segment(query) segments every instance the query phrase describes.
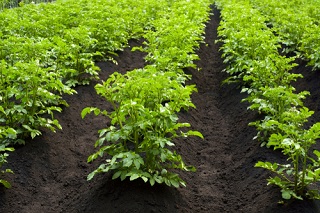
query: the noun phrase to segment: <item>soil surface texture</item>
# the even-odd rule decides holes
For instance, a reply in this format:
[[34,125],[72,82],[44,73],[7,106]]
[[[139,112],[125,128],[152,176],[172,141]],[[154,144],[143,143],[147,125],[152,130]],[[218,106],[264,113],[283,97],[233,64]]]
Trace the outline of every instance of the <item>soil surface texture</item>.
[[[61,113],[56,115],[64,129],[55,133],[45,131],[42,136],[26,142],[26,146],[16,147],[16,152],[10,153],[7,166],[16,173],[6,175],[6,179],[14,186],[10,189],[0,189],[0,213],[55,213],[59,212],[70,213],[133,213],[137,212],[170,213],[198,213],[202,212],[217,213],[315,213],[320,212],[320,205],[318,201],[295,201],[281,205],[277,203],[281,198],[279,187],[267,186],[267,179],[271,174],[263,169],[253,168],[258,160],[275,162],[285,160],[281,153],[267,149],[252,139],[256,134],[255,128],[247,126],[249,122],[259,119],[258,113],[247,110],[247,104],[240,101],[246,96],[241,93],[238,84],[221,84],[228,76],[222,71],[225,67],[219,51],[219,44],[215,44],[220,19],[218,10],[214,9],[206,28],[205,42],[198,51],[201,60],[195,62],[201,70],[185,69],[186,73],[193,75],[192,80],[188,83],[197,85],[198,91],[191,97],[197,108],[180,114],[180,119],[190,123],[193,129],[202,132],[205,139],[192,138],[176,140],[176,148],[187,164],[193,165],[197,168],[197,172],[178,172],[187,184],[186,188],[171,188],[165,185],[150,186],[142,181],[129,181],[111,180],[111,174],[99,174],[90,181],[86,181],[86,176],[98,166],[102,159],[91,164],[87,164],[87,157],[95,151],[94,144],[98,135],[97,131],[107,125],[103,117],[88,116],[82,120],[80,114],[84,107],[91,106],[107,109],[110,105],[95,93],[94,86],[98,81],[88,86],[77,86],[78,95],[64,96],[70,106]],[[320,121],[320,71],[312,71],[304,63],[293,70],[306,76],[294,83],[298,91],[307,90],[312,92],[304,104],[316,112],[309,123]],[[121,73],[145,66],[143,53],[127,48],[117,56],[118,65],[107,62],[97,62],[101,69],[101,79],[105,81],[115,70]],[[130,41],[131,47],[142,44],[138,41]]]

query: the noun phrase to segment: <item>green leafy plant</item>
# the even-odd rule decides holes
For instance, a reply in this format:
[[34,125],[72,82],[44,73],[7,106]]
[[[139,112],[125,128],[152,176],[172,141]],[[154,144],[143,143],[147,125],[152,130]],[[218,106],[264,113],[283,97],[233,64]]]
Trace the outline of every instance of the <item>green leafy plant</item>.
[[[204,23],[207,19],[210,1],[185,2],[181,1],[170,2],[164,1],[160,11],[151,13],[151,21],[145,28],[146,32],[143,36],[146,40],[145,47],[133,48],[147,52],[146,61],[151,64],[143,69],[131,71],[124,75],[115,73],[105,82],[96,86],[96,91],[110,102],[113,108],[112,112],[106,111],[91,107],[82,110],[82,117],[91,112],[104,115],[110,119],[111,126],[100,131],[100,138],[95,145],[101,147],[99,151],[89,157],[87,161],[91,162],[100,156],[107,155],[106,164],[103,164],[88,176],[88,180],[98,173],[114,170],[113,178],[119,178],[124,179],[129,176],[131,180],[142,178],[146,183],[149,179],[150,184],[161,183],[177,187],[186,183],[172,170],[179,169],[190,171],[194,171],[193,167],[186,166],[181,157],[173,149],[174,144],[173,139],[179,137],[195,136],[202,137],[198,131],[191,131],[184,132],[180,130],[191,126],[187,123],[179,123],[177,113],[183,108],[194,107],[190,98],[191,93],[196,90],[194,86],[184,86],[188,76],[184,75],[182,69],[186,67],[196,67],[192,61],[199,58],[194,52],[195,48],[199,47],[199,41],[203,40]],[[104,145],[107,141],[111,145]]]
[[[71,88],[66,86],[61,82],[59,73],[52,72],[50,69],[41,68],[39,65],[39,61],[35,61],[27,63],[17,63],[12,67],[2,61],[0,65],[0,80],[2,84],[0,86],[0,98],[2,102],[0,110],[0,124],[14,129],[19,137],[19,139],[12,141],[15,143],[24,143],[24,139],[30,136],[33,138],[42,133],[38,130],[42,127],[55,131],[56,128],[61,129],[61,127],[58,120],[54,119],[54,111],[61,112],[61,107],[58,105],[63,105],[67,106],[67,103],[61,98],[60,94],[65,93],[71,94],[75,92]],[[12,140],[3,139],[2,142],[8,144]]]
[[[4,163],[7,163],[6,157],[7,158],[9,155],[5,152],[10,151],[14,151],[14,149],[13,148],[5,147],[2,145],[0,145],[0,168],[2,167]],[[0,179],[0,183],[3,185],[7,188],[11,188],[11,184],[7,181],[3,179]],[[0,170],[1,174],[8,173],[13,173],[11,169],[6,169],[4,170]]]
[[284,164],[265,162],[259,162],[254,166],[268,169],[277,175],[268,179],[268,184],[273,184],[279,186],[281,189],[283,199],[289,199],[293,198],[300,199],[304,197],[315,199],[320,199],[319,190],[307,188],[311,185],[320,181],[320,151],[314,150],[314,155],[312,156],[309,150],[316,142],[320,137],[320,123],[316,123],[308,129],[304,129],[303,125],[313,113],[305,107],[298,109],[294,107],[290,110],[283,113],[285,118],[282,123],[274,120],[269,120],[266,125],[271,126],[275,126],[281,130],[280,132],[272,134],[267,145],[281,150],[284,155],[288,156],[289,164]]
[[[25,4],[18,8],[7,10],[1,12],[0,33],[0,100],[2,109],[0,113],[0,125],[9,126],[17,131],[18,139],[14,140],[7,138],[2,139],[1,143],[24,143],[24,139],[29,137],[33,138],[41,133],[40,128],[44,127],[54,131],[62,128],[54,117],[54,113],[62,110],[61,106],[67,106],[67,102],[62,99],[62,94],[72,94],[76,92],[70,87],[80,84],[88,84],[92,78],[98,78],[99,69],[93,61],[97,58],[105,58],[101,51],[112,53],[121,49],[125,46],[132,35],[127,35],[127,29],[134,30],[128,24],[134,20],[134,26],[141,28],[136,31],[142,33],[141,27],[146,23],[141,22],[145,18],[138,18],[130,13],[138,3],[127,8],[125,3],[119,4],[115,1],[106,2],[98,0],[89,2],[85,1],[62,1],[51,4]],[[139,4],[140,11],[147,9],[146,13],[140,13],[141,17],[150,15],[151,5],[145,6]],[[159,1],[159,7],[166,1]],[[122,13],[127,13],[124,17]]]
[[308,61],[308,65],[313,66],[314,69],[319,69],[320,60],[319,51],[320,47],[319,36],[319,13],[316,12],[320,5],[320,1],[310,1],[306,0],[292,1],[287,0],[280,2],[276,0],[265,1],[263,0],[251,0],[252,5],[262,13],[266,18],[267,22],[271,29],[277,36],[279,41],[282,45],[282,52],[287,53],[293,53],[305,60]]
[[[3,164],[7,163],[7,161],[6,159],[9,155],[7,153],[9,150],[10,152],[14,151],[14,148],[8,147],[7,148],[4,144],[0,144],[0,168],[2,168]],[[3,138],[16,138],[16,131],[13,129],[9,127],[0,126],[0,139]],[[7,181],[3,179],[0,179],[0,183],[4,185],[6,188],[10,188],[11,186],[11,184]],[[0,170],[1,175],[2,174],[9,173],[13,173],[11,169]],[[1,107],[0,105],[0,109],[1,111]]]
[[177,1],[169,3],[169,7],[159,13],[159,18],[152,21],[152,27],[145,32],[143,36],[146,39],[144,47],[136,47],[134,50],[138,49],[147,53],[145,60],[155,66],[162,71],[174,71],[183,73],[182,69],[189,67],[196,68],[194,61],[199,59],[198,55],[194,51],[199,48],[200,44],[204,39],[203,32],[204,34],[205,22],[208,20],[209,12],[211,0],[206,0],[204,1],[192,1],[194,2]]
[[282,130],[275,128],[278,126],[271,125],[273,126],[267,125],[270,120],[277,121],[281,123],[287,119],[287,114],[283,113],[289,110],[293,107],[299,107],[303,106],[303,101],[310,92],[304,91],[297,94],[293,92],[296,90],[291,86],[289,87],[279,86],[274,88],[266,87],[264,88],[260,88],[260,95],[257,93],[248,97],[248,98],[244,100],[250,100],[251,104],[247,109],[255,110],[264,115],[266,115],[264,119],[253,122],[252,121],[249,125],[257,127],[258,132],[257,136],[253,139],[258,139],[262,142],[261,146],[267,145],[264,141],[273,133],[277,132]]
[[[315,150],[312,155],[309,151],[319,138],[320,124],[316,123],[306,130],[306,122],[313,112],[303,106],[303,100],[310,93],[306,91],[295,93],[295,88],[291,86],[291,82],[302,76],[298,74],[293,74],[289,72],[296,64],[292,63],[297,57],[286,57],[279,54],[281,50],[286,53],[296,50],[301,39],[305,34],[306,29],[311,28],[310,32],[315,32],[311,16],[292,13],[291,9],[297,10],[296,3],[285,1],[265,1],[261,0],[241,1],[234,1],[220,0],[215,2],[221,10],[222,23],[218,30],[219,35],[223,44],[222,48],[225,61],[228,65],[226,71],[231,75],[225,82],[239,81],[245,84],[241,92],[247,92],[249,96],[243,100],[250,103],[249,109],[256,110],[265,116],[262,120],[249,123],[257,128],[258,132],[257,138],[266,146],[281,150],[288,158],[289,164],[264,162],[260,161],[255,165],[271,171],[277,175],[268,179],[268,184],[275,184],[281,188],[283,199],[289,199],[294,198],[301,199],[305,197],[319,199],[319,191],[313,189],[312,185],[320,180],[319,151]],[[301,45],[307,52],[311,63],[316,67],[316,56],[311,49],[317,50],[317,46]],[[307,4],[307,1],[300,0],[301,3]],[[310,38],[317,34],[310,33]],[[291,4],[292,8],[287,6]]]
[[97,152],[93,154],[88,158],[88,163],[99,157],[107,157],[106,163],[102,164],[94,171],[88,175],[88,180],[92,179],[97,173],[114,170],[113,179],[120,177],[122,180],[129,176],[131,180],[142,178],[145,182],[149,181],[152,186],[156,183],[164,183],[168,185],[177,187],[181,185],[185,186],[185,182],[172,169],[179,169],[187,171],[195,171],[194,167],[186,166],[180,155],[173,150],[174,143],[173,138],[193,136],[203,137],[199,132],[190,130],[186,132],[179,131],[179,129],[191,126],[187,123],[179,123],[177,113],[182,109],[186,109],[194,106],[191,101],[190,97],[191,93],[196,90],[194,86],[182,86],[187,77],[173,72],[159,72],[153,67],[149,66],[144,69],[140,69],[129,72],[124,75],[117,73],[112,74],[108,80],[102,84],[96,85],[97,93],[104,97],[112,105],[113,111],[110,112],[91,107],[85,108],[82,112],[82,117],[85,117],[87,113],[94,112],[96,115],[101,114],[110,119],[111,126],[99,131],[100,134],[95,146],[101,148]]

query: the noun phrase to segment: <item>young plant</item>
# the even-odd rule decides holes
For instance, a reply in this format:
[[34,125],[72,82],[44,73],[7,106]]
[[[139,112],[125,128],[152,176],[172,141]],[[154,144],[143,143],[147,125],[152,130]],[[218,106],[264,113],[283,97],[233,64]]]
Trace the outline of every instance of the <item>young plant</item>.
[[[13,129],[8,127],[0,126],[0,142],[2,138],[16,138],[16,131]],[[14,151],[14,148],[8,147],[7,148],[4,144],[0,144],[0,168],[2,168],[3,164],[7,163],[6,157],[7,158],[9,155],[5,152],[10,151]],[[0,184],[4,185],[6,188],[10,188],[11,186],[11,184],[7,181],[3,179],[0,179]],[[0,170],[0,174],[9,173],[13,173],[11,169]],[[1,111],[1,107],[0,105],[0,109]]]
[[[38,61],[31,61],[27,63],[18,62],[12,67],[2,61],[0,65],[0,82],[2,83],[0,86],[0,100],[2,101],[0,111],[0,124],[6,126],[13,128],[16,132],[20,139],[14,140],[11,142],[18,143],[24,143],[24,139],[30,136],[33,138],[42,133],[38,130],[42,127],[55,131],[56,128],[61,129],[61,127],[58,120],[54,119],[54,111],[61,112],[61,107],[58,105],[67,105],[66,101],[62,100],[61,94],[66,93],[71,94],[75,92],[71,88],[66,86],[61,82],[59,73],[53,72],[49,69],[41,68]],[[1,140],[2,143],[11,143],[10,139],[6,138]]]
[[298,107],[303,106],[303,101],[310,92],[304,91],[297,94],[295,92],[294,94],[295,88],[291,86],[288,87],[280,86],[274,88],[266,87],[262,88],[257,92],[250,94],[249,98],[243,99],[250,102],[251,104],[247,109],[255,110],[264,115],[265,115],[265,119],[252,122],[248,125],[254,126],[257,128],[258,132],[257,136],[253,139],[258,139],[262,142],[261,146],[263,146],[267,143],[263,142],[273,133],[277,132],[282,130],[275,128],[278,126],[272,125],[266,125],[271,120],[277,121],[283,123],[287,118],[285,112],[290,110],[293,107]]
[[[2,167],[4,163],[8,163],[7,162],[6,158],[9,156],[6,152],[7,151],[14,151],[14,148],[9,148],[2,145],[0,145],[0,168]],[[0,184],[4,185],[7,188],[11,188],[11,184],[7,181],[3,179],[0,179]],[[1,170],[0,172],[1,174],[8,173],[13,173],[11,169],[4,169],[6,170]]]
[[102,84],[95,85],[97,93],[104,97],[107,101],[111,103],[113,110],[110,112],[91,107],[85,108],[82,112],[82,117],[85,117],[87,113],[94,112],[96,115],[101,114],[110,119],[110,126],[99,131],[100,134],[95,146],[101,149],[87,158],[89,163],[99,157],[106,157],[106,163],[102,164],[88,176],[88,180],[92,179],[97,173],[103,172],[114,171],[113,179],[120,177],[122,181],[128,176],[131,180],[142,178],[145,182],[149,181],[152,186],[156,183],[164,183],[170,186],[178,187],[180,185],[185,186],[185,182],[172,170],[177,169],[188,171],[195,171],[195,168],[191,166],[186,166],[181,157],[173,148],[175,138],[193,136],[203,137],[198,131],[191,131],[184,132],[178,129],[191,126],[187,123],[179,123],[177,113],[182,109],[187,109],[190,107],[196,107],[192,104],[190,96],[192,92],[196,90],[194,86],[183,86],[187,76],[178,75],[176,72],[158,72],[154,67],[150,66],[143,69],[134,70],[124,75],[117,73],[112,74],[108,80]]
[[268,121],[266,125],[269,126],[275,126],[282,131],[280,132],[272,134],[267,145],[275,148],[273,149],[280,149],[284,155],[288,156],[289,164],[284,164],[265,162],[260,161],[254,166],[268,169],[277,175],[268,179],[268,184],[273,184],[278,186],[281,188],[282,198],[287,200],[293,198],[302,200],[304,197],[314,199],[320,199],[320,194],[318,190],[310,188],[313,184],[320,181],[320,152],[315,149],[313,157],[309,150],[316,142],[320,137],[320,123],[316,123],[308,129],[304,129],[304,124],[314,111],[310,111],[305,107],[298,109],[292,106],[291,110],[284,112],[284,118],[282,123],[274,120]]

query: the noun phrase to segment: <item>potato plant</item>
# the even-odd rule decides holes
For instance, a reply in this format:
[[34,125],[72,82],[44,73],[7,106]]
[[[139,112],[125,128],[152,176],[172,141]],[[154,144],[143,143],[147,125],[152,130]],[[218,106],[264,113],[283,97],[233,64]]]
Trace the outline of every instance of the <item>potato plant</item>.
[[313,125],[308,129],[304,129],[303,125],[313,113],[313,111],[309,111],[309,109],[305,107],[300,108],[292,107],[290,110],[283,112],[284,120],[281,122],[273,120],[269,120],[266,124],[266,126],[276,126],[280,131],[271,135],[267,145],[272,147],[275,149],[280,149],[284,155],[288,156],[289,164],[284,164],[265,162],[258,162],[255,166],[267,169],[273,172],[276,176],[268,178],[268,184],[273,184],[279,186],[281,189],[283,199],[289,199],[294,198],[302,200],[304,197],[314,199],[320,199],[320,192],[315,188],[310,188],[314,184],[320,181],[320,152],[316,150],[312,151],[314,155],[311,155],[310,150],[311,146],[315,144],[320,137],[320,122]]
[[[14,151],[14,148],[10,147],[6,147],[5,145],[0,145],[0,174],[2,175],[6,173],[13,173],[11,169],[7,169],[3,170],[2,169],[3,164],[7,163],[7,162],[6,158],[10,155],[6,152],[10,151],[10,152]],[[0,126],[0,139],[3,138],[16,138],[16,131],[13,129],[9,127]],[[0,178],[0,184],[1,184],[7,188],[11,188],[11,184],[7,181],[3,179]],[[0,111],[2,110],[0,106]]]
[[303,107],[303,101],[310,92],[304,91],[297,94],[293,92],[296,90],[292,86],[288,88],[283,86],[279,86],[277,87],[273,88],[268,87],[260,88],[261,92],[261,95],[253,95],[249,96],[249,97],[251,105],[247,108],[252,110],[256,110],[260,113],[266,115],[264,119],[252,122],[248,125],[255,126],[258,131],[257,136],[253,139],[259,139],[257,140],[262,141],[261,146],[266,145],[266,142],[272,133],[282,131],[281,129],[275,127],[278,126],[270,126],[266,124],[271,120],[277,121],[281,123],[288,118],[284,112],[290,111],[294,107]]
[[146,40],[144,43],[146,47],[135,48],[148,53],[145,60],[157,67],[160,70],[165,71],[171,71],[182,72],[182,68],[191,67],[196,68],[194,61],[199,59],[198,55],[194,51],[199,48],[200,44],[204,39],[203,32],[204,34],[205,22],[208,21],[210,5],[213,1],[207,0],[202,1],[194,1],[186,3],[185,1],[177,1],[171,4],[170,9],[160,12],[160,17],[150,23],[154,26],[143,35]]
[[[0,168],[2,168],[3,164],[7,163],[7,162],[6,158],[10,155],[6,153],[9,151],[14,151],[14,148],[6,147],[3,145],[1,145],[0,148]],[[0,179],[0,185],[1,183],[4,187],[8,188],[11,188],[11,184],[7,181],[3,179]],[[11,169],[4,169],[6,170],[1,170],[0,173],[2,175],[6,173],[13,173]]]
[[[264,123],[272,117],[279,113],[278,110],[283,110],[296,104],[295,100],[286,97],[280,98],[281,94],[292,94],[294,89],[290,86],[292,82],[303,76],[299,74],[295,74],[288,72],[298,64],[292,63],[296,57],[287,58],[279,54],[278,50],[279,46],[277,38],[265,24],[266,19],[258,10],[253,8],[248,2],[239,4],[228,3],[227,1],[218,1],[218,6],[223,8],[221,13],[222,19],[221,23],[218,29],[219,41],[224,43],[221,48],[224,61],[229,66],[224,70],[231,76],[224,81],[230,83],[236,81],[243,82],[242,91],[247,93],[248,97],[242,100],[248,102],[252,105],[248,109],[255,109],[267,116],[263,120],[250,123],[258,128],[258,135],[254,138],[265,138],[269,135]],[[273,109],[272,113],[268,110]],[[265,145],[264,141],[261,145]]]
[[[287,43],[283,41],[289,41],[291,34],[277,31],[274,35],[273,21],[269,26],[268,18],[281,20],[283,17],[274,16],[267,17],[262,13],[269,9],[260,3],[261,11],[253,6],[258,2],[266,2],[260,0],[233,2],[221,0],[216,2],[221,11],[222,17],[222,23],[218,30],[222,47],[224,62],[228,64],[226,71],[231,75],[225,82],[241,81],[244,85],[242,91],[248,93],[248,97],[243,100],[252,104],[247,108],[255,110],[264,115],[264,119],[249,123],[257,128],[259,134],[254,138],[258,138],[260,142],[270,148],[279,149],[288,157],[289,164],[263,162],[259,161],[255,166],[264,168],[273,172],[277,176],[268,178],[268,183],[280,186],[283,199],[301,199],[305,198],[320,199],[319,191],[313,188],[313,184],[320,181],[319,151],[315,150],[314,154],[310,153],[311,146],[319,139],[320,129],[319,122],[307,128],[306,123],[308,118],[314,113],[303,105],[303,101],[310,92],[304,91],[297,94],[291,83],[303,75],[290,73],[290,71],[296,64],[292,63],[296,57],[281,56],[278,51],[282,46],[277,43],[286,44],[285,48],[296,48],[297,42]],[[290,31],[297,33],[303,33],[303,28],[296,31],[295,27],[286,26]],[[278,6],[279,1],[268,1]],[[292,36],[296,39],[300,36]]]
[[174,149],[175,144],[174,139],[180,137],[196,136],[203,137],[199,132],[190,130],[186,132],[179,130],[183,127],[190,127],[190,123],[179,123],[177,113],[182,109],[187,109],[194,106],[190,97],[191,93],[196,90],[193,85],[183,86],[187,76],[178,74],[175,72],[158,72],[153,66],[149,66],[143,69],[134,70],[124,75],[117,73],[112,74],[107,81],[95,86],[97,93],[105,98],[112,106],[112,111],[108,111],[92,107],[85,108],[82,112],[82,117],[85,117],[87,113],[94,112],[96,115],[101,114],[109,118],[110,126],[99,131],[99,138],[94,145],[101,148],[88,158],[88,163],[100,157],[106,158],[105,163],[101,164],[98,168],[88,175],[88,180],[92,179],[97,173],[113,171],[113,179],[118,178],[122,180],[128,177],[132,180],[140,178],[152,185],[156,183],[164,183],[170,186],[178,187],[180,185],[185,186],[185,182],[174,172],[174,169],[179,169],[187,171],[195,171],[194,167],[188,166],[183,162],[182,158]]
[[[82,111],[82,117],[91,112],[107,116],[111,121],[111,126],[100,131],[100,138],[95,145],[102,147],[99,151],[89,157],[87,161],[91,162],[100,156],[107,155],[107,161],[88,176],[89,181],[98,173],[114,170],[113,178],[118,178],[122,180],[129,176],[131,180],[142,178],[145,182],[149,181],[151,185],[158,183],[164,183],[168,185],[177,187],[181,185],[185,186],[185,182],[175,173],[173,169],[180,169],[188,171],[195,171],[193,167],[186,166],[181,157],[173,149],[174,143],[173,139],[178,137],[197,136],[202,138],[201,134],[196,131],[179,132],[180,128],[186,128],[191,126],[187,123],[179,123],[177,113],[183,108],[194,107],[190,98],[191,93],[196,90],[194,86],[185,86],[187,76],[183,73],[182,68],[189,67],[195,67],[192,61],[199,58],[194,52],[199,46],[199,42],[203,40],[204,24],[209,15],[209,5],[212,1],[200,1],[194,2],[176,1],[170,3],[159,12],[157,18],[151,20],[144,36],[146,40],[145,47],[134,48],[148,53],[146,61],[151,64],[142,69],[130,71],[125,75],[114,74],[105,82],[96,86],[96,91],[107,99],[113,106],[113,111],[111,112],[92,107],[86,108]],[[108,141],[110,145],[105,145]]]
[[54,112],[56,111],[60,112],[62,108],[58,105],[67,105],[67,103],[63,100],[59,94],[66,93],[72,94],[75,91],[62,84],[60,80],[60,76],[56,73],[40,67],[38,61],[35,61],[27,63],[18,62],[13,66],[9,66],[3,59],[0,65],[0,98],[2,102],[0,110],[0,124],[12,128],[16,131],[18,138],[5,138],[1,139],[1,144],[20,143],[24,143],[24,139],[30,136],[33,138],[40,134],[39,127],[44,127],[53,131],[57,128],[61,129],[59,122],[54,117]]
[[282,1],[280,2],[276,0],[267,1],[261,0],[251,0],[252,5],[264,14],[267,19],[268,25],[277,36],[279,41],[282,45],[282,51],[286,53],[293,53],[307,61],[309,65],[316,69],[320,69],[320,60],[319,51],[320,47],[319,34],[319,13],[317,11],[320,6],[320,2],[317,0]]
[[[113,157],[100,167],[89,175],[89,180],[97,173],[116,169],[113,178],[125,179],[129,175],[131,181],[139,177],[153,185],[157,182],[177,187],[186,183],[170,170],[175,169],[194,170],[194,167],[186,167],[180,156],[166,147],[175,145],[172,141],[175,137],[185,137],[190,135],[203,136],[198,132],[192,131],[177,133],[178,129],[182,127],[189,127],[189,123],[177,123],[178,118],[176,114],[181,108],[194,107],[190,100],[190,94],[195,88],[188,86],[184,86],[186,78],[181,69],[187,67],[195,67],[192,61],[199,58],[194,52],[195,48],[199,47],[199,41],[203,41],[204,24],[209,14],[209,5],[211,1],[188,2],[182,1],[169,3],[167,8],[159,12],[158,18],[151,21],[144,35],[146,47],[135,48],[149,53],[145,59],[152,64],[144,68],[142,72],[138,70],[131,71],[124,77],[117,74],[109,79],[109,86],[115,78],[126,82],[114,91],[110,85],[109,89],[115,93],[111,97],[116,96],[119,102],[115,104],[113,98],[106,98],[111,102],[116,113],[108,117],[113,121],[111,128],[100,131],[100,137],[95,146],[101,145],[102,141],[107,140],[121,144],[121,148],[109,146],[105,147],[98,152],[90,156],[88,160],[92,161],[106,152]],[[83,116],[87,113],[93,111],[97,114],[109,115],[106,111],[95,108],[86,108],[83,112]],[[179,99],[174,98],[178,93],[180,91]],[[152,81],[145,77],[152,75]],[[97,92],[102,87],[97,85]],[[117,127],[112,126],[119,121]],[[124,102],[120,97],[126,97]],[[117,86],[121,84],[113,82]],[[143,100],[140,100],[140,92]]]
[[280,55],[278,51],[280,47],[278,43],[278,38],[273,34],[272,30],[267,27],[265,23],[268,20],[256,9],[255,9],[247,2],[239,4],[235,3],[229,3],[226,1],[218,1],[218,5],[224,9],[221,11],[222,20],[218,29],[218,34],[220,38],[218,41],[223,43],[221,49],[224,62],[228,65],[225,70],[230,76],[225,82],[241,81],[246,86],[250,87],[251,91],[259,90],[260,87],[275,87],[278,85],[288,85],[299,77],[299,75],[289,73],[289,71],[298,64],[292,63],[296,57],[291,57],[287,58]]

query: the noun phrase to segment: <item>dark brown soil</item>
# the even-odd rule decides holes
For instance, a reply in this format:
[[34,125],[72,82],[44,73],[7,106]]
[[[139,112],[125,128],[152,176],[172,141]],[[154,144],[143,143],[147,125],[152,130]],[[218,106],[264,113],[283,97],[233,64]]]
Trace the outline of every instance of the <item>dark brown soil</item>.
[[[236,213],[240,212],[251,213],[307,213],[320,212],[320,203],[313,201],[297,201],[284,205],[277,204],[281,197],[279,189],[271,186],[267,186],[266,178],[271,174],[267,171],[253,167],[258,160],[278,161],[284,159],[280,153],[260,147],[258,142],[251,140],[256,133],[253,128],[248,127],[248,123],[258,118],[255,112],[247,111],[247,103],[240,103],[243,97],[237,84],[227,85],[220,84],[227,77],[225,73],[221,72],[224,67],[221,59],[221,55],[218,51],[219,45],[213,43],[217,38],[217,27],[219,23],[219,12],[216,9],[206,29],[206,40],[207,45],[203,44],[198,52],[201,60],[196,63],[201,68],[200,72],[189,69],[185,71],[193,75],[192,83],[197,84],[198,92],[193,95],[193,100],[197,108],[180,114],[181,119],[191,123],[194,129],[204,133],[205,139],[190,138],[177,141],[177,149],[187,163],[194,165],[198,171],[194,173],[181,173],[181,177],[187,182],[187,187],[176,189],[161,185],[151,187],[141,181],[127,181],[111,180],[110,174],[99,175],[90,182],[86,181],[86,176],[99,164],[99,160],[92,164],[86,163],[86,159],[94,150],[94,143],[97,138],[97,131],[107,123],[100,117],[89,116],[83,121],[80,116],[81,110],[86,106],[108,107],[107,103],[96,94],[93,87],[96,82],[89,86],[81,86],[77,87],[78,94],[65,97],[70,106],[57,116],[63,126],[63,130],[56,133],[44,132],[42,136],[28,142],[25,146],[17,148],[15,152],[10,154],[8,167],[14,170],[15,174],[6,176],[14,186],[10,189],[1,189],[0,196],[0,212],[8,213],[13,212],[19,213],[92,212],[120,212],[150,212],[159,213],[189,212]],[[320,78],[319,71],[312,71],[304,65],[295,68],[295,72],[301,73],[306,76],[295,84],[298,90],[309,90],[312,95],[306,101],[306,105],[316,112],[311,122],[320,121],[320,91],[319,86]],[[144,66],[143,53],[126,50],[117,57],[118,65],[105,62],[98,63],[102,70],[100,79],[105,79],[114,71],[123,72]],[[130,41],[131,46],[139,45],[139,41]]]

